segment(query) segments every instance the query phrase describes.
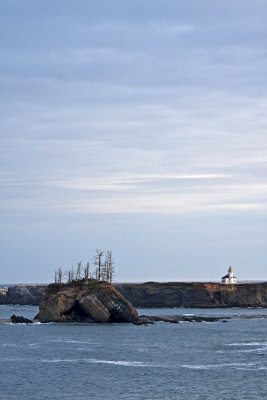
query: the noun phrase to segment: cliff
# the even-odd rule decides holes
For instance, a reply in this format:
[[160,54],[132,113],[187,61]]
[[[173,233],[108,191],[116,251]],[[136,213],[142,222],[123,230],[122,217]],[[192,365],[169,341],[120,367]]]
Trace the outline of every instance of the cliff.
[[101,282],[91,279],[88,283],[56,285],[49,285],[43,293],[39,308],[39,314],[35,317],[43,322],[96,322],[100,323],[115,322],[135,322],[138,318],[138,314],[132,305],[110,284],[106,282]]
[[[177,282],[163,283],[149,282],[142,284],[113,284],[114,288],[136,307],[142,307],[147,308],[156,307],[222,307],[267,307],[267,282],[261,283],[252,283],[232,285],[228,285],[216,283],[197,282],[187,283]],[[42,294],[48,285],[18,285],[13,287],[5,288],[0,288],[0,304],[25,304],[40,305]]]
[[227,285],[218,283],[194,282],[187,283],[177,282],[163,283],[150,282],[142,284],[115,284],[116,289],[128,300],[136,307],[152,308],[165,307],[192,307],[201,308],[230,307],[267,307],[267,282],[262,283],[248,284]]
[[18,285],[9,287],[0,288],[0,304],[11,304],[32,305],[39,305],[40,303],[43,291],[46,289],[47,285]]

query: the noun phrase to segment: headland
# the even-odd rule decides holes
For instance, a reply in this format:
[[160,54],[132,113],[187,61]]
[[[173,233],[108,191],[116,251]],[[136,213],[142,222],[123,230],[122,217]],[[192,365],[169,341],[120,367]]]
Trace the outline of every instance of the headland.
[[116,289],[129,301],[136,307],[145,308],[179,307],[200,308],[214,308],[237,307],[267,307],[267,282],[260,283],[226,284],[207,282],[170,282],[166,283],[148,282],[141,284],[115,284]]
[[[150,282],[139,284],[131,284],[129,283],[113,284],[114,288],[124,296],[134,307],[145,308],[177,307],[206,308],[241,307],[267,307],[267,282],[259,283],[224,284],[209,282],[170,282],[166,283]],[[0,304],[40,305],[42,294],[48,285],[17,285],[12,287],[0,288]]]

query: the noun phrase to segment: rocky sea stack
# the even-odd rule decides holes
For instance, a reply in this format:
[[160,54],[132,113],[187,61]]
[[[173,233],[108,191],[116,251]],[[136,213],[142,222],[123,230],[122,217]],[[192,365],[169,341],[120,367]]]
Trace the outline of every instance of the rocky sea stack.
[[99,282],[91,278],[88,283],[77,283],[60,285],[56,284],[49,285],[43,293],[39,308],[39,313],[35,318],[43,322],[96,322],[100,323],[117,322],[135,322],[138,318],[137,312],[130,302],[125,299],[112,285],[104,281]]

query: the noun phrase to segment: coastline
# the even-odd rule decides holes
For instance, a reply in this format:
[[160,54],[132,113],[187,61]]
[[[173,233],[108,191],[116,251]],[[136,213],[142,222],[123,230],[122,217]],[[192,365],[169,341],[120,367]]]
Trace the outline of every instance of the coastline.
[[[198,322],[196,323],[205,322],[211,323],[216,322],[227,322],[230,320],[241,320],[266,319],[267,315],[249,315],[221,316],[215,317],[192,315],[193,316],[177,315],[169,315],[140,315],[138,320],[132,324],[139,326],[140,325],[154,324],[158,322],[172,323],[177,324],[183,322]],[[25,325],[29,325],[29,323],[23,322],[18,323],[14,323],[11,319],[0,319],[0,324]],[[43,322],[38,319],[30,319],[31,323],[36,324],[46,324],[50,322]],[[53,322],[56,324],[69,324],[67,325],[78,324],[75,322]],[[86,322],[82,324],[86,324],[91,325],[96,322]],[[130,324],[133,322],[129,322]],[[100,325],[106,325],[105,324]]]
[[[169,308],[177,307],[196,308],[217,308],[240,307],[267,307],[267,282],[251,283],[226,284],[211,282],[167,282],[163,283],[157,282],[148,282],[144,283],[114,283],[113,285],[126,299],[132,303],[134,307],[145,308],[160,308],[164,307]],[[44,284],[29,285],[23,284],[13,286],[5,288],[0,288],[0,304],[39,305],[43,294],[48,285]]]

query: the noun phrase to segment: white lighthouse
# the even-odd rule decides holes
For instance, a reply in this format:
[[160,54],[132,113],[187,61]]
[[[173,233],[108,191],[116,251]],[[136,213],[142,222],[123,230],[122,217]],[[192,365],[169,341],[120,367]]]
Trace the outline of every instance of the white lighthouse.
[[227,284],[235,284],[237,283],[236,278],[233,273],[233,269],[231,265],[228,270],[228,274],[222,277],[221,280],[222,278],[222,283]]

